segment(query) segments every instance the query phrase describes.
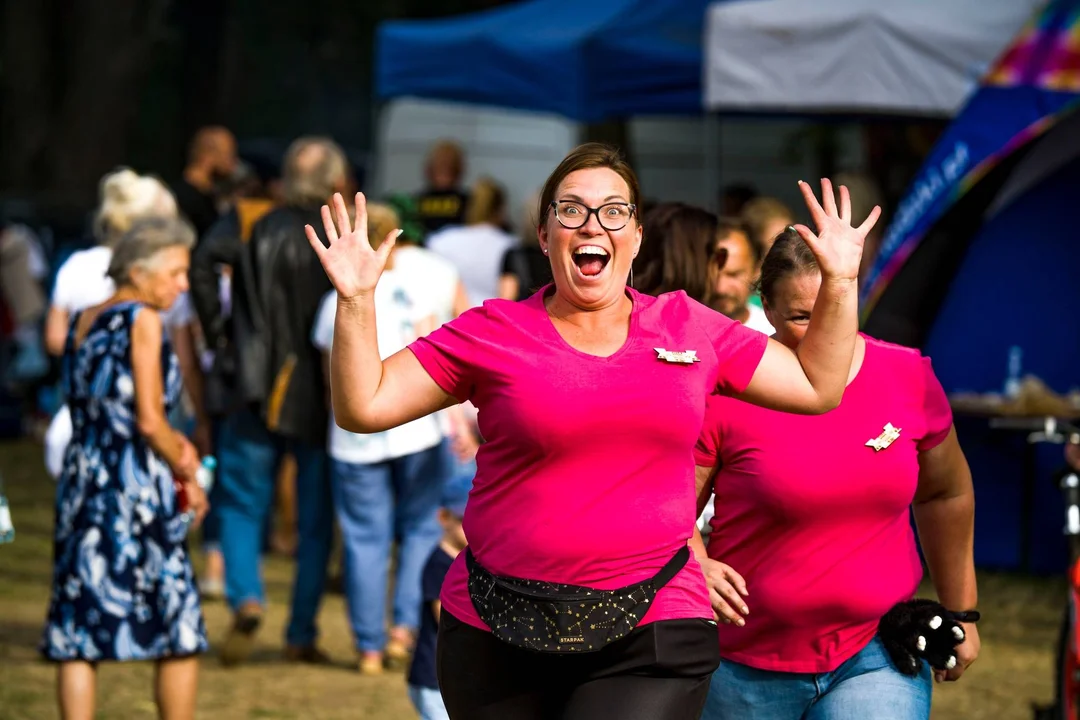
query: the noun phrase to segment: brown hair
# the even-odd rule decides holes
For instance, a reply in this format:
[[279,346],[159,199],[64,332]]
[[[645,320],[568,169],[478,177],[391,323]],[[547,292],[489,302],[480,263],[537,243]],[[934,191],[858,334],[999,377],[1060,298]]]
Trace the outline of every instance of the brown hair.
[[755,244],[752,240],[750,232],[746,225],[739,218],[729,217],[719,217],[717,223],[716,242],[720,242],[726,240],[736,233],[742,234],[747,241],[752,260],[756,266],[761,261],[761,248]]
[[788,206],[776,198],[770,197],[757,197],[747,202],[740,213],[740,218],[745,227],[751,242],[755,247],[755,251],[759,261],[763,249],[772,238],[765,238],[764,234],[766,226],[777,219],[781,219],[789,223],[794,222],[794,215]]
[[600,143],[586,143],[575,148],[564,158],[547,179],[542,189],[538,211],[539,223],[545,222],[559,186],[568,175],[579,170],[603,168],[610,169],[624,179],[628,186],[630,196],[627,200],[636,206],[635,216],[639,224],[643,221],[640,205],[640,186],[636,175],[619,150],[612,146]]
[[778,283],[790,277],[819,272],[818,263],[809,247],[798,233],[793,228],[789,227],[779,234],[763,262],[758,288],[764,300],[771,305],[775,300],[775,291]]
[[465,220],[465,225],[474,225],[486,223],[497,224],[502,221],[506,203],[506,196],[502,186],[489,177],[482,177],[477,180],[472,187],[466,207]]
[[643,240],[640,253],[634,261],[636,277],[635,287],[642,293],[654,295],[683,289],[692,299],[705,303],[710,292],[709,267],[719,235],[719,220],[716,215],[706,210],[679,202],[658,203],[651,209],[647,220],[643,225]]

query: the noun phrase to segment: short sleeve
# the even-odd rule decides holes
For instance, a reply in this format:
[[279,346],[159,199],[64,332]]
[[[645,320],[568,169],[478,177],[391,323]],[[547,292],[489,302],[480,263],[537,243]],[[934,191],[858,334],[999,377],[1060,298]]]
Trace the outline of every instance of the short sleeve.
[[311,341],[313,345],[321,351],[327,352],[331,349],[336,315],[336,290],[326,294],[320,304],[313,327]]
[[750,382],[764,354],[769,337],[700,304],[694,303],[697,312],[699,324],[703,326],[709,338],[719,362],[717,385],[720,390],[730,394],[737,394],[743,392]]
[[517,276],[517,272],[515,270],[515,259],[514,255],[517,249],[515,248],[510,248],[503,254],[501,263],[500,272],[501,275],[513,275]]
[[945,392],[932,367],[930,358],[924,356],[921,360],[922,367],[923,395],[922,408],[925,416],[926,432],[919,441],[917,447],[920,452],[931,450],[943,442],[950,432],[953,422],[951,407]]
[[73,273],[70,262],[65,262],[58,270],[55,278],[51,302],[53,306],[66,312],[70,313],[75,311],[74,304],[73,291],[77,284],[73,277]]
[[722,436],[721,419],[722,396],[714,395],[708,398],[706,411],[703,425],[694,449],[695,466],[703,467],[715,467],[719,459]]
[[424,337],[418,339],[408,346],[432,379],[446,392],[461,402],[471,399],[475,386],[475,370],[483,353],[483,346],[489,341],[484,338],[498,337],[497,329],[490,327],[491,321],[487,308],[482,306],[471,309]]

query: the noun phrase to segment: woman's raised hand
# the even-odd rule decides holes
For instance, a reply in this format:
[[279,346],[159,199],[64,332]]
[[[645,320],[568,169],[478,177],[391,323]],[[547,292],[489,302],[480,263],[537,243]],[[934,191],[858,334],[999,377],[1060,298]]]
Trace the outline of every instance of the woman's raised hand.
[[373,291],[386,265],[388,257],[401,230],[397,229],[390,232],[376,251],[369,242],[365,196],[357,192],[355,199],[356,226],[353,230],[345,203],[340,193],[335,193],[332,201],[337,218],[336,226],[329,206],[324,205],[321,210],[322,218],[329,246],[324,246],[314,229],[309,225],[305,226],[305,232],[328,277],[341,298],[351,298]]
[[879,206],[874,207],[867,218],[857,227],[852,226],[850,195],[846,186],[840,186],[840,205],[838,210],[831,181],[824,177],[821,181],[824,207],[819,203],[810,185],[800,180],[799,186],[817,229],[817,235],[804,225],[795,225],[794,228],[808,245],[817,260],[823,281],[857,281],[866,236],[876,223],[882,213]]

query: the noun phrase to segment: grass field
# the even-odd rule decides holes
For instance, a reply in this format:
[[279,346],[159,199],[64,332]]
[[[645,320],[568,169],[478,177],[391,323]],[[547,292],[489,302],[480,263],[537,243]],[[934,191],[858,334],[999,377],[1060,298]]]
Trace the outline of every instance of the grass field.
[[[198,704],[200,718],[286,718],[391,720],[416,718],[406,697],[402,674],[362,678],[352,668],[352,645],[341,596],[327,596],[321,612],[322,646],[336,662],[328,668],[285,664],[280,658],[292,565],[287,559],[269,558],[266,565],[270,606],[252,664],[240,668],[223,670],[212,653],[203,659]],[[0,463],[18,536],[13,544],[0,546],[0,720],[41,720],[58,717],[54,700],[54,669],[40,660],[36,650],[48,598],[51,567],[52,484],[42,469],[40,448],[30,443],[0,443]],[[1030,720],[1032,702],[1048,703],[1052,693],[1051,665],[1064,591],[1064,581],[990,573],[980,574],[982,656],[961,682],[934,688],[934,720]],[[150,664],[103,665],[99,673],[98,717],[119,720],[153,717]],[[228,613],[221,603],[204,607],[212,644],[220,641],[228,625]]]

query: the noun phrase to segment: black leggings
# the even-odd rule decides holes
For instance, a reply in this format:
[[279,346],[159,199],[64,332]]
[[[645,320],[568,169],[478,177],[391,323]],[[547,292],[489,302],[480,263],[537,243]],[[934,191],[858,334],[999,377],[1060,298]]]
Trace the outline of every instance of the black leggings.
[[596,652],[579,655],[556,655],[528,651],[512,646],[484,631],[462,622],[443,610],[438,634],[437,667],[439,685],[451,720],[591,720],[610,718],[621,720],[698,720],[708,693],[710,677],[720,661],[716,624],[702,620],[673,620],[650,623]]

